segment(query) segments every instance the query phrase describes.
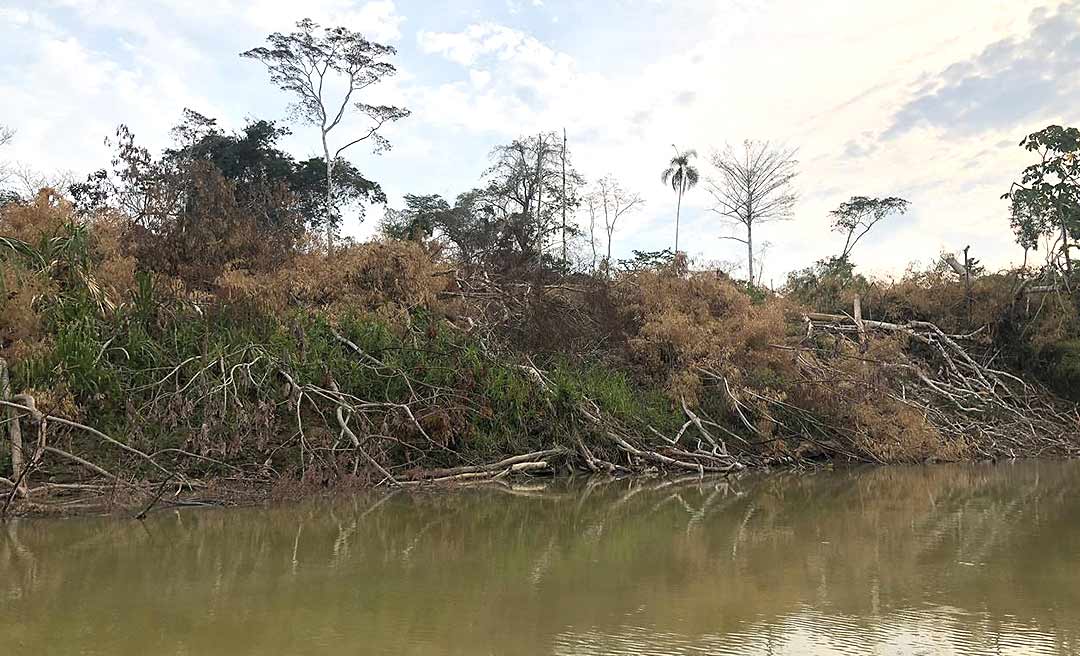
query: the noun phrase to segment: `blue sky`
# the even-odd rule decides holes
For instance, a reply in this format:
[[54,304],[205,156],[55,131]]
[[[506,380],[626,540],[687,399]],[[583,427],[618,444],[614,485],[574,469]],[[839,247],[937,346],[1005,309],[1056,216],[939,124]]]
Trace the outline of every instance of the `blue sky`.
[[[325,24],[342,24],[397,47],[400,75],[374,92],[369,101],[406,105],[414,114],[387,132],[395,148],[381,155],[351,150],[352,161],[384,185],[394,205],[408,192],[453,195],[476,185],[492,147],[522,134],[566,128],[577,165],[590,179],[611,173],[647,201],[617,232],[614,252],[671,245],[675,197],[658,181],[673,144],[699,150],[701,174],[710,176],[709,153],[746,138],[769,139],[800,148],[799,204],[793,221],[765,226],[756,236],[771,243],[764,258],[766,281],[780,282],[787,271],[836,252],[842,240],[828,231],[828,211],[852,195],[900,195],[912,201],[913,211],[860,242],[856,263],[875,273],[898,274],[912,259],[926,262],[967,245],[991,267],[1017,260],[1001,195],[1030,158],[1016,145],[1023,135],[1052,123],[1080,123],[1080,1],[912,0],[903,3],[781,0],[600,0],[588,2],[545,0],[474,0],[435,2],[408,0],[271,2],[150,0],[0,0],[0,123],[17,129],[16,139],[0,157],[43,172],[66,170],[79,177],[109,161],[103,139],[124,122],[147,146],[162,147],[185,106],[216,118],[227,128],[240,128],[247,117],[285,120],[288,98],[269,83],[261,66],[236,55],[306,15]],[[711,199],[705,184],[690,193],[683,204],[683,244],[698,261],[742,261],[741,245],[719,237],[734,233],[709,211]],[[286,144],[298,157],[317,153],[315,134],[298,125]],[[370,234],[382,208],[371,208],[363,225],[353,219],[346,230],[359,236]]]

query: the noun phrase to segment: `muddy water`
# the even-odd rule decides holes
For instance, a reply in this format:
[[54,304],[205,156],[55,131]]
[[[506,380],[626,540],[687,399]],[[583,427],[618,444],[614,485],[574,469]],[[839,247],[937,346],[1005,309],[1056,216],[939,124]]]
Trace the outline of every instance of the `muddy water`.
[[545,489],[481,489],[369,496],[276,508],[158,512],[142,523],[122,518],[23,520],[0,526],[0,646],[10,654],[455,654],[1080,654],[1080,463],[1026,462],[994,465],[892,468],[702,481],[558,482]]

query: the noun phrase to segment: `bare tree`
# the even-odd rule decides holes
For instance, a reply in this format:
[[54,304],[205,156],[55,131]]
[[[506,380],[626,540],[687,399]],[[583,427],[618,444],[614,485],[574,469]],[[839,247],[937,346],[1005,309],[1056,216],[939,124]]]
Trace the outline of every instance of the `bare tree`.
[[42,189],[50,189],[63,193],[67,192],[75,180],[74,175],[69,171],[62,170],[46,173],[33,168],[19,161],[8,171],[8,177],[14,179],[12,186],[14,193],[24,198],[29,199],[34,198]]
[[642,205],[644,201],[639,194],[626,190],[613,176],[609,175],[598,180],[595,195],[599,203],[603,217],[606,239],[606,255],[603,262],[603,266],[606,272],[610,273],[613,238],[619,219],[629,212]]
[[769,142],[745,140],[739,150],[729,145],[722,151],[714,153],[711,160],[719,175],[707,181],[708,190],[717,203],[712,210],[728,221],[742,225],[746,232],[745,238],[731,236],[723,238],[737,241],[747,245],[747,258],[748,282],[755,283],[753,235],[754,227],[763,223],[790,219],[797,198],[790,185],[797,174],[796,148],[773,147]]
[[[14,139],[15,131],[1,124],[0,125],[0,148],[7,145]],[[6,182],[9,172],[8,166],[6,162],[0,161],[0,184]]]
[[[319,128],[326,170],[326,225],[327,247],[331,250],[338,219],[334,209],[333,174],[336,160],[349,148],[371,138],[376,153],[390,148],[388,140],[377,132],[384,124],[409,116],[408,109],[392,106],[368,104],[354,98],[361,92],[382,80],[395,74],[396,68],[387,60],[397,52],[393,47],[369,41],[360,34],[343,27],[326,28],[319,34],[319,26],[310,19],[303,19],[296,24],[298,31],[287,34],[274,33],[266,37],[270,47],[259,47],[241,53],[242,57],[259,60],[268,70],[272,81],[297,97],[292,109],[299,119]],[[329,143],[330,133],[340,125],[350,107],[368,119],[368,125],[357,137],[347,140],[335,150]],[[332,98],[331,87],[340,87],[344,90]]]
[[593,261],[589,268],[594,274],[596,271],[596,261],[598,257],[596,253],[596,216],[599,209],[599,204],[597,201],[595,191],[585,194],[585,210],[589,212],[589,244],[593,253]]

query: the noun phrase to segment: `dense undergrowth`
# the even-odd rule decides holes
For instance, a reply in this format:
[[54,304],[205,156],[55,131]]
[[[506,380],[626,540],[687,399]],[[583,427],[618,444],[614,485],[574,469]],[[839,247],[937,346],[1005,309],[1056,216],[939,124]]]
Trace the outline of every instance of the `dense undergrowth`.
[[[541,269],[502,273],[453,261],[434,241],[382,241],[346,245],[327,255],[293,236],[275,257],[266,257],[265,235],[247,228],[204,231],[198,257],[178,266],[175,234],[144,230],[114,211],[79,214],[61,195],[45,189],[36,198],[0,209],[0,353],[10,373],[9,411],[0,467],[9,488],[22,487],[27,496],[64,489],[119,490],[168,479],[190,490],[205,490],[214,480],[267,488],[289,481],[317,484],[406,484],[428,477],[485,481],[519,471],[589,470],[616,473],[656,470],[729,471],[748,466],[831,460],[903,462],[1076,452],[1076,409],[1041,387],[1040,379],[1063,395],[1075,394],[1080,366],[1075,298],[1061,293],[1024,294],[1033,276],[1022,271],[978,276],[970,287],[939,269],[884,282],[820,271],[793,278],[785,295],[750,289],[719,274],[686,272],[684,260],[609,276],[568,275]],[[930,321],[941,328],[941,338],[907,328],[855,338],[841,326],[814,332],[808,311],[848,313],[857,294],[866,319],[894,322]],[[22,434],[21,468],[13,462],[12,425]],[[941,346],[966,333],[965,351],[947,353]],[[490,469],[484,464],[525,453],[531,457]],[[968,379],[992,379],[985,388],[966,385]],[[1014,433],[1039,430],[1037,440]]]

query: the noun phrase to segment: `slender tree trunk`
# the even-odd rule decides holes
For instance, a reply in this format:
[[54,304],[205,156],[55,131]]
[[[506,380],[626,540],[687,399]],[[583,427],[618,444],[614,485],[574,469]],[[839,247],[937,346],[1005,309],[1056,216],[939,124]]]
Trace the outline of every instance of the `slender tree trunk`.
[[606,277],[611,278],[611,260],[612,240],[614,228],[610,218],[607,194],[605,192],[604,199],[604,208],[605,230],[607,241],[606,248],[605,269]]
[[966,320],[969,325],[971,320],[972,301],[971,270],[972,262],[969,253],[970,246],[966,246],[963,252],[965,257],[964,262],[965,305]]
[[567,237],[566,233],[567,227],[567,207],[566,184],[566,166],[567,138],[566,129],[564,129],[562,152],[562,213],[562,258],[563,268],[566,269],[567,259]]
[[590,242],[592,255],[591,272],[595,274],[596,272],[597,260],[597,252],[595,230],[596,215],[594,202],[589,199],[589,208],[590,222],[589,226]]
[[544,227],[542,217],[542,170],[543,150],[544,146],[542,133],[538,137],[536,176],[536,189],[537,195],[536,210],[537,232],[537,261],[539,264],[542,259],[544,243]]
[[679,227],[681,208],[681,198],[683,194],[683,186],[681,183],[678,190],[677,199],[676,230],[675,235],[675,254],[679,253]]
[[1067,277],[1071,277],[1071,267],[1070,244],[1068,232],[1066,224],[1064,220],[1062,220],[1061,229],[1063,245],[1062,247],[1065,258],[1065,268]]
[[333,181],[332,177],[334,164],[331,159],[326,139],[325,131],[322,136],[322,142],[324,153],[326,173],[326,222],[327,254],[332,253],[334,237],[333,204]]
[[748,281],[751,286],[755,285],[754,274],[754,261],[752,231],[752,223],[747,223],[747,234],[748,264]]

